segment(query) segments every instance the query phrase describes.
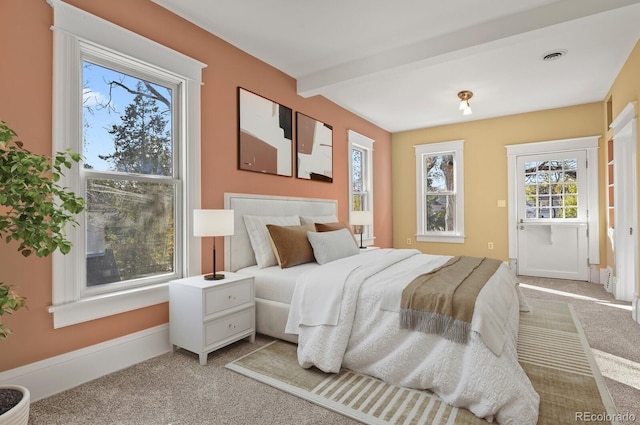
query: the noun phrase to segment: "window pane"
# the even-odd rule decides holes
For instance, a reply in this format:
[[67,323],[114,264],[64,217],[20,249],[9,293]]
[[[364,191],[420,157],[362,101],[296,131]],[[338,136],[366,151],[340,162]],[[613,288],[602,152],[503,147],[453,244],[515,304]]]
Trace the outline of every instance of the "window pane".
[[352,153],[352,191],[357,192],[363,191],[364,187],[363,180],[364,177],[363,174],[364,152],[353,148]]
[[455,231],[455,195],[426,195],[426,227],[427,231]]
[[363,211],[366,204],[366,195],[364,194],[353,194],[352,203],[352,211]]
[[572,159],[531,162],[526,162],[524,171],[525,191],[525,213],[527,218],[553,218],[564,219],[577,217],[577,205],[578,201],[577,186],[577,159]]
[[425,156],[425,166],[426,188],[427,193],[454,191],[454,154],[442,154],[444,155]]
[[97,285],[169,273],[173,272],[175,267],[174,252],[175,231],[174,224],[174,204],[176,196],[176,188],[173,184],[101,179],[87,179],[86,235],[87,286]]
[[538,193],[542,195],[546,195],[549,194],[549,185],[545,183],[544,183],[538,186]]
[[172,120],[172,89],[97,65],[87,61],[83,61],[83,153],[85,160],[85,168],[101,171],[112,171],[152,175],[171,176],[173,172],[173,146],[171,126]]

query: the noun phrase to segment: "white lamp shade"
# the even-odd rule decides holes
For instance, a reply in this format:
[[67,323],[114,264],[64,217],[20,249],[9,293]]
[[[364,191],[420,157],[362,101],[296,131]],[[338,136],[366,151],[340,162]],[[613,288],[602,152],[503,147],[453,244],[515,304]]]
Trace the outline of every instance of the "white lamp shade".
[[350,224],[355,225],[368,225],[373,224],[373,213],[370,211],[352,211],[350,214]]
[[193,212],[193,233],[195,237],[212,236],[226,236],[234,234],[234,210],[196,209]]

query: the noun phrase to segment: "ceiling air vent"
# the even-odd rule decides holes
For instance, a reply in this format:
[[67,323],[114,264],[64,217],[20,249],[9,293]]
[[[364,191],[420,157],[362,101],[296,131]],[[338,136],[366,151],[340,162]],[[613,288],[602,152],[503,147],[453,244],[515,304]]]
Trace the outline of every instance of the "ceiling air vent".
[[548,52],[542,55],[542,60],[545,61],[553,61],[559,59],[567,54],[567,50],[561,49],[557,50],[556,50]]

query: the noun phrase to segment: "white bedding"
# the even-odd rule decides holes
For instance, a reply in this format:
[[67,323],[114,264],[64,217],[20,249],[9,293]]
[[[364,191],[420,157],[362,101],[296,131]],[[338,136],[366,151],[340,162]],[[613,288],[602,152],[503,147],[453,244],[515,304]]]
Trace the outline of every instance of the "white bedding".
[[283,269],[278,266],[260,268],[256,265],[248,267],[238,270],[238,273],[254,275],[256,295],[256,298],[264,299],[281,302],[286,304],[290,304],[297,279],[302,273],[321,266],[314,262]]
[[[434,335],[400,329],[398,313],[393,307],[381,306],[385,293],[392,298],[398,294],[389,287],[403,287],[420,274],[428,272],[450,258],[425,255],[413,250],[379,250],[335,261],[300,275],[292,301],[286,332],[298,334],[298,359],[301,366],[306,368],[315,366],[326,372],[337,372],[343,367],[380,378],[389,383],[413,388],[430,389],[451,405],[468,409],[477,416],[507,424],[536,424],[538,415],[539,398],[517,360],[516,346],[519,317],[519,307],[517,289],[511,280],[505,280],[502,269],[487,283],[478,298],[486,297],[482,292],[497,290],[499,301],[507,305],[501,351],[499,356],[489,349],[477,331],[485,332],[484,326],[494,327],[493,320],[480,321],[474,312],[471,337],[468,344],[458,344]],[[487,298],[494,298],[495,292]]]

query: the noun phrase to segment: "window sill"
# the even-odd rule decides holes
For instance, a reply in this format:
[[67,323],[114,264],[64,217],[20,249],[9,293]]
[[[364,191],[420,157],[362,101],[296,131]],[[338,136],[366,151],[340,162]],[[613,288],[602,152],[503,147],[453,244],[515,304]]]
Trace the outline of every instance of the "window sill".
[[429,242],[450,243],[464,243],[465,239],[465,235],[446,235],[440,234],[442,235],[416,235],[416,240],[419,242]]
[[168,302],[169,297],[168,292],[168,283],[162,283],[160,284],[113,293],[96,296],[64,304],[50,306],[47,311],[53,314],[54,322],[54,329],[126,312],[166,302]]

